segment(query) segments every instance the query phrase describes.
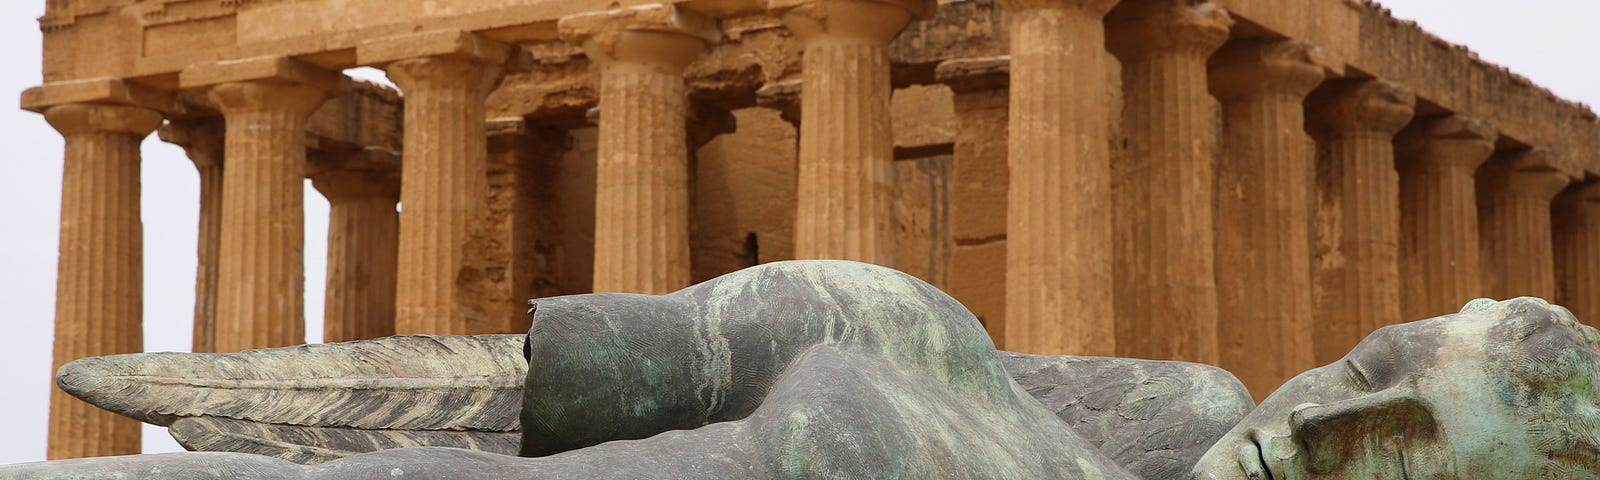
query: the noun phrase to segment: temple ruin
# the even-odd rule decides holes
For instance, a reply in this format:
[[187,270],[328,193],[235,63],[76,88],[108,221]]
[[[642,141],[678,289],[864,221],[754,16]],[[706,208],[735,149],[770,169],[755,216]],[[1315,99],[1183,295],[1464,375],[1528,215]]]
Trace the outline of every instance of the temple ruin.
[[[1579,319],[1600,319],[1600,124],[1592,112],[1396,18],[1374,3],[1352,0],[697,0],[604,2],[589,0],[46,0],[43,84],[22,93],[22,107],[39,113],[66,138],[53,362],[142,350],[140,141],[152,133],[184,148],[198,169],[201,186],[194,350],[226,352],[303,343],[303,190],[306,179],[331,202],[324,338],[329,342],[401,334],[513,333],[527,330],[526,298],[597,291],[664,293],[754,264],[797,258],[844,258],[896,267],[947,291],[979,316],[998,346],[1014,352],[1172,359],[1216,364],[1235,373],[1260,398],[1292,375],[1338,358],[1376,327],[1448,313],[1475,297],[1540,296],[1570,307]],[[51,459],[139,453],[139,424],[53,390],[48,453]],[[343,70],[366,66],[385,70],[399,90],[347,78]]]

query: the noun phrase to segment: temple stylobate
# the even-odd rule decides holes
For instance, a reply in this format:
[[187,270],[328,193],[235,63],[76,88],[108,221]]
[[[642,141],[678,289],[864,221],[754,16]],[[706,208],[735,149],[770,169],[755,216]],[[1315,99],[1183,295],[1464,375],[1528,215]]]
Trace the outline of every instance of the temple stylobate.
[[[1540,295],[1572,308],[1579,319],[1599,316],[1600,273],[1600,124],[1592,112],[1358,0],[687,0],[659,3],[588,0],[50,0],[44,18],[44,82],[21,98],[65,139],[54,366],[80,357],[141,351],[141,215],[139,208],[139,141],[153,132],[185,149],[201,174],[195,351],[233,351],[304,343],[304,180],[331,202],[324,338],[333,341],[399,335],[525,332],[524,299],[594,291],[662,293],[754,264],[797,258],[838,258],[895,266],[949,292],[977,315],[1000,348],[1030,353],[1110,355],[1213,363],[1234,372],[1259,398],[1299,371],[1336,359],[1376,327],[1446,313],[1476,296]],[[51,398],[50,459],[138,453],[138,425],[56,391]],[[383,68],[399,89],[347,79],[344,69]]]

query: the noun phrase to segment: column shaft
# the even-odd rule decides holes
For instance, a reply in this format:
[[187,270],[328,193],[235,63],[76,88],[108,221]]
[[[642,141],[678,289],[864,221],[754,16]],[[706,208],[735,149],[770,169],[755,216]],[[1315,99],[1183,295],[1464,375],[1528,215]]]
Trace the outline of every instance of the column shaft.
[[1217,297],[1214,268],[1214,236],[1215,175],[1219,130],[1216,101],[1207,93],[1207,58],[1226,40],[1232,20],[1212,3],[1195,6],[1168,0],[1137,0],[1123,3],[1108,15],[1108,47],[1121,60],[1124,98],[1123,122],[1128,157],[1112,167],[1112,200],[1115,263],[1114,292],[1117,355],[1121,356],[1217,363]]
[[303,301],[303,237],[304,233],[303,188],[306,161],[305,130],[308,117],[323,102],[325,91],[307,86],[265,80],[221,84],[210,88],[209,96],[226,118],[225,156],[229,162],[224,172],[220,238],[215,351],[226,352],[293,345],[304,342]]
[[482,241],[487,191],[485,98],[501,78],[503,67],[447,57],[430,57],[397,61],[385,69],[403,92],[405,100],[401,203],[395,332],[401,334],[464,334],[491,321],[488,309],[502,307],[486,305],[485,271],[473,258]]
[[[139,108],[103,105],[71,104],[49,108],[45,117],[65,138],[52,373],[68,362],[83,357],[138,352],[142,350],[142,224],[140,214],[140,141],[161,123],[160,113]],[[47,457],[52,459],[135,454],[140,451],[140,423],[93,406],[53,388],[51,394]]]
[[1394,166],[1394,136],[1411,118],[1416,96],[1396,83],[1379,80],[1347,80],[1327,84],[1310,98],[1309,126],[1317,142],[1316,194],[1313,224],[1313,255],[1314,348],[1317,364],[1331,363],[1342,357],[1372,330],[1401,321],[1399,276],[1397,258],[1399,238],[1398,175]]
[[[889,44],[911,20],[911,11],[890,2],[841,1],[833,2],[807,2],[779,13],[785,24],[803,40],[801,115],[797,184],[796,257],[842,259],[893,265],[894,221],[893,141],[889,106],[891,98]],[[874,18],[870,23],[854,19]]]
[[215,319],[222,206],[223,160],[225,144],[224,121],[218,117],[209,118],[172,121],[158,131],[162,140],[182,147],[197,169],[199,180],[199,211],[197,249],[197,267],[195,287],[194,325],[191,352],[214,352]]
[[1237,375],[1259,401],[1291,377],[1316,366],[1313,353],[1309,217],[1313,164],[1305,127],[1303,101],[1323,78],[1322,69],[1311,61],[1315,46],[1296,41],[1241,42],[1225,48],[1211,59],[1211,90],[1222,102],[1224,151],[1217,168],[1216,279],[1218,295],[1218,365]]
[[1109,106],[1105,85],[1107,60],[1103,19],[1113,1],[1060,2],[1011,1],[1003,4],[1007,10],[1011,57],[1007,163],[1010,174],[1006,206],[1006,276],[1004,345],[1012,351],[1043,354],[1111,355],[1116,354],[1112,302],[1111,164],[1107,141]]
[[1600,324],[1600,187],[1600,183],[1591,182],[1568,190],[1556,198],[1553,210],[1554,256],[1557,284],[1556,301],[1570,310],[1580,320],[1590,325]]
[[1482,121],[1458,116],[1449,116],[1415,122],[1397,137],[1397,164],[1400,176],[1401,236],[1400,264],[1403,320],[1415,320],[1457,312],[1467,302],[1482,295],[1478,239],[1478,224],[1474,172],[1493,152],[1496,135],[1492,127]]
[[686,142],[687,89],[680,69],[665,69],[646,63],[614,62],[601,67],[600,105],[603,115],[600,121],[597,166],[594,290],[598,292],[613,291],[664,294],[690,285],[689,241],[688,149]]
[[338,342],[382,337],[394,334],[396,272],[397,268],[398,216],[396,208],[400,187],[393,177],[376,172],[338,171],[313,175],[313,185],[324,194],[330,203],[324,320],[324,342]]
[[1572,179],[1554,167],[1550,152],[1540,149],[1504,153],[1482,169],[1478,178],[1478,209],[1481,235],[1480,240],[1481,260],[1485,273],[1484,286],[1488,296],[1499,299],[1527,296],[1554,298],[1556,293],[1551,217],[1551,201]]

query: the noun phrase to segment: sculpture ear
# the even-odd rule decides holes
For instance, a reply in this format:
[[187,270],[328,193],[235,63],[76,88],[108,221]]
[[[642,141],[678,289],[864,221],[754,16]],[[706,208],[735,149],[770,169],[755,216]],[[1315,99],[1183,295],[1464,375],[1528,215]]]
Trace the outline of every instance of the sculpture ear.
[[[1352,454],[1359,452],[1381,456],[1393,455],[1394,449],[1433,444],[1438,445],[1439,429],[1430,407],[1412,393],[1409,388],[1397,387],[1348,400],[1328,404],[1302,407],[1291,414],[1290,423],[1293,438],[1304,449],[1308,471],[1318,474],[1326,474],[1345,462],[1361,460]],[[1395,446],[1390,443],[1398,439],[1406,441],[1406,445]],[[1404,452],[1406,456],[1421,455],[1421,452]],[[1413,440],[1435,440],[1418,443]]]

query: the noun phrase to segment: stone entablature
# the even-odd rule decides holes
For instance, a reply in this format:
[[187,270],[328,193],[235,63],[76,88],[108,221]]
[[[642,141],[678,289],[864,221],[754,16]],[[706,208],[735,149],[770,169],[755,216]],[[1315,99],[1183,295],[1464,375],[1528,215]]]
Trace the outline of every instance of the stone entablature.
[[[360,41],[426,30],[449,29],[471,32],[496,41],[530,45],[543,65],[569,63],[577,49],[542,46],[561,42],[555,24],[563,16],[604,9],[611,3],[597,0],[528,2],[487,0],[448,3],[382,0],[346,1],[322,0],[150,0],[54,1],[40,22],[46,38],[44,75],[47,83],[102,77],[122,78],[158,88],[176,88],[178,71],[194,63],[269,54],[291,56],[314,65],[334,70],[359,66],[355,50]],[[1465,49],[1443,41],[1409,23],[1392,18],[1381,7],[1353,0],[1218,0],[1240,23],[1232,36],[1279,35],[1310,42],[1321,50],[1316,60],[1335,77],[1373,75],[1405,85],[1438,110],[1485,119],[1501,130],[1501,146],[1540,146],[1560,152],[1562,169],[1573,176],[1600,175],[1600,124],[1588,109],[1557,97],[1523,77],[1482,61]],[[689,68],[691,91],[728,89],[728,93],[751,94],[761,84],[798,73],[798,44],[755,0],[686,0],[681,7],[725,19],[729,37]],[[932,68],[943,59],[1004,55],[1005,32],[999,8],[991,1],[961,0],[942,3],[935,18],[914,22],[893,46],[897,84],[933,82]],[[552,98],[534,103],[515,101],[530,114],[567,100]],[[779,31],[778,46],[760,32],[772,29]],[[571,74],[588,75],[588,68],[561,68]]]

